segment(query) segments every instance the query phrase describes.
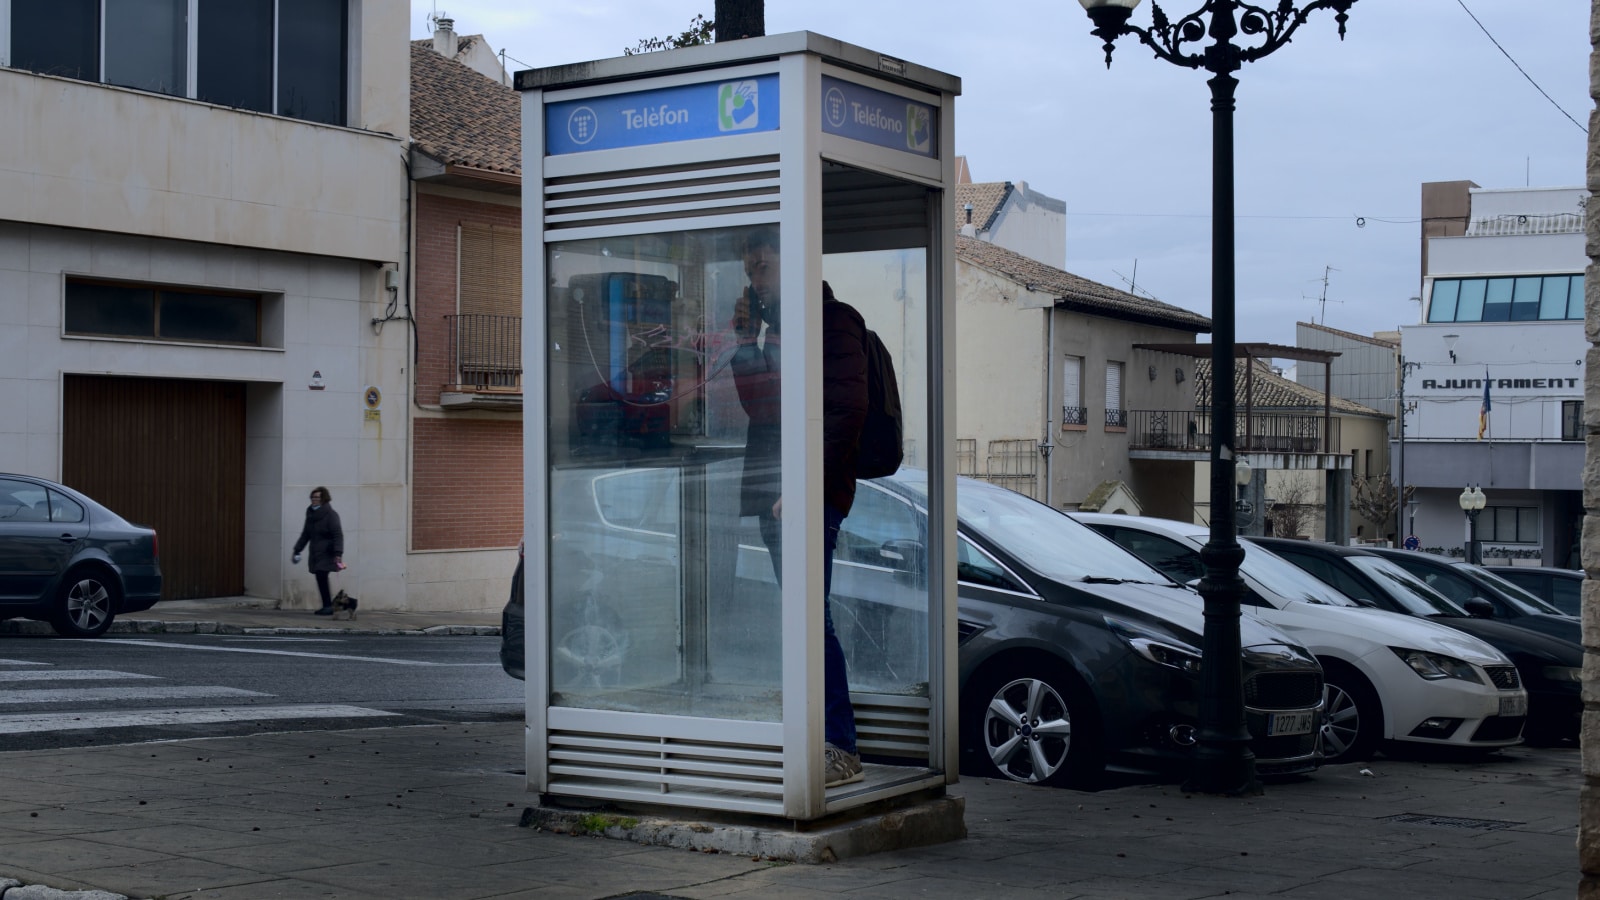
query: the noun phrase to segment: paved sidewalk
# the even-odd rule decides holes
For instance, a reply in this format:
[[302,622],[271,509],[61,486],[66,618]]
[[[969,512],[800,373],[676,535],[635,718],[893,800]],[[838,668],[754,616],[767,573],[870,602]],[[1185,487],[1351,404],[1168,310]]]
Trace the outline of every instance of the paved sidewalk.
[[1310,779],[1271,786],[1264,797],[1246,800],[1185,795],[1173,785],[1144,785],[1088,794],[969,779],[953,790],[966,798],[969,838],[949,844],[813,866],[653,847],[518,827],[521,813],[534,799],[523,791],[521,725],[500,723],[265,735],[0,755],[0,878],[65,890],[100,890],[135,898],[254,900],[258,898],[473,898],[736,897],[814,900],[831,897],[1094,898],[1408,898],[1568,900],[1575,895],[1578,751],[1516,748],[1481,761],[1386,761],[1326,768]]
[[[1515,748],[1481,760],[1387,761],[1325,768],[1311,778],[1270,786],[1265,797],[1243,800],[1186,795],[1174,785],[1143,785],[1089,794],[967,779],[952,790],[966,799],[968,838],[955,843],[812,866],[643,846],[608,839],[537,831],[517,824],[534,798],[523,791],[523,730],[515,723],[277,734],[52,751],[0,753],[0,900],[341,898],[478,898],[735,897],[813,900],[837,896],[1163,900],[1220,897],[1569,900],[1577,892],[1578,750]],[[297,634],[335,629],[370,633],[497,634],[499,611],[437,614],[362,611],[354,623],[265,606],[250,598],[170,602],[115,623],[118,630]],[[46,625],[13,619],[0,625],[5,632]]]
[[[443,612],[417,612],[358,609],[354,620],[315,615],[312,609],[274,609],[276,601],[242,596],[197,600],[163,601],[149,610],[115,618],[108,633],[214,633],[299,634],[334,630],[348,633],[389,634],[456,634],[499,635],[501,618],[499,610]],[[0,622],[0,634],[54,634],[47,622],[13,619]]]

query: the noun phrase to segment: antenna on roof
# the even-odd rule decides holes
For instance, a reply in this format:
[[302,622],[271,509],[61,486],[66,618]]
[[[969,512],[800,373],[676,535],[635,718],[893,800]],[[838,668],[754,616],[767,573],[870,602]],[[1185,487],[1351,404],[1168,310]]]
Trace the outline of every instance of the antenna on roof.
[[1136,281],[1138,260],[1134,259],[1133,278],[1130,278],[1115,270],[1112,271],[1128,286],[1128,292],[1136,295],[1140,295],[1150,299],[1156,300],[1160,299],[1153,294],[1138,287]]
[[1330,266],[1325,266],[1325,271],[1323,276],[1320,280],[1322,284],[1322,288],[1319,300],[1319,312],[1320,320],[1317,324],[1326,325],[1325,309],[1327,301],[1327,290],[1329,282],[1329,274],[1333,271],[1341,271]]

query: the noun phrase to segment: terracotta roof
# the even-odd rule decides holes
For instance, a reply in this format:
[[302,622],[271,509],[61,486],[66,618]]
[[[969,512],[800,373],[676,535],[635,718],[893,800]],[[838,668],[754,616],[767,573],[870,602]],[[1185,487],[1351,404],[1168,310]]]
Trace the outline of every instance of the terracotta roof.
[[[1247,392],[1247,386],[1253,391],[1252,409],[1256,411],[1281,410],[1310,410],[1321,411],[1324,407],[1324,394],[1320,391],[1297,383],[1274,373],[1267,360],[1253,359],[1255,368],[1252,383],[1247,385],[1246,373],[1242,368],[1235,372],[1235,401],[1237,409],[1242,413],[1251,397]],[[1209,409],[1211,393],[1211,359],[1198,359],[1195,364],[1195,378],[1196,404],[1198,409]],[[1387,419],[1393,418],[1379,411],[1337,396],[1331,396],[1328,403],[1332,411],[1340,414],[1369,416]]]
[[1212,325],[1208,318],[1187,310],[1100,284],[1042,263],[994,244],[957,234],[956,251],[958,260],[983,268],[1023,285],[1033,291],[1055,295],[1057,307],[1107,317],[1153,324],[1190,332],[1209,333]]
[[1399,345],[1394,342],[1372,336],[1366,336],[1328,327],[1320,324],[1307,322],[1297,322],[1297,325],[1306,327],[1345,338],[1350,340],[1373,344],[1382,347],[1393,349],[1398,349]]
[[501,173],[520,175],[521,151],[520,97],[517,92],[454,60],[443,57],[434,51],[432,39],[411,41],[411,135],[418,149],[446,164]]
[[973,207],[971,222],[979,232],[989,230],[1003,205],[1014,189],[1011,182],[957,183],[955,193],[955,221],[958,229],[968,222],[964,208],[969,202]]

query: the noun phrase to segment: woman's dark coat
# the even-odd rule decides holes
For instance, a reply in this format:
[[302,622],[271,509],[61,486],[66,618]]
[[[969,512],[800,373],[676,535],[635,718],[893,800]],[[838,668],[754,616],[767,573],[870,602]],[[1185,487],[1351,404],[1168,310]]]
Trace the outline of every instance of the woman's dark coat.
[[298,554],[309,545],[309,571],[314,572],[336,572],[335,559],[343,556],[343,536],[340,518],[330,505],[325,503],[320,507],[307,507],[304,527],[294,547],[294,553]]

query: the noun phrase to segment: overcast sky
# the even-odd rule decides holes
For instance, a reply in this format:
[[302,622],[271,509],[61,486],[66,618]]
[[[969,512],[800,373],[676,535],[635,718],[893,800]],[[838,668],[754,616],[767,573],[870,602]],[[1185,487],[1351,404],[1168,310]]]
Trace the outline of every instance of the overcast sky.
[[[1339,42],[1332,12],[1316,12],[1289,45],[1240,72],[1236,132],[1238,339],[1293,344],[1295,321],[1312,321],[1363,334],[1416,323],[1418,314],[1421,182],[1465,179],[1487,188],[1584,185],[1585,133],[1588,121],[1589,0],[1359,0],[1351,11],[1346,40]],[[1125,37],[1108,72],[1084,10],[1073,0],[1000,0],[984,4],[932,0],[767,0],[766,32],[813,31],[957,75],[964,85],[956,107],[956,146],[978,181],[1021,181],[1067,204],[1067,270],[1124,290],[1136,273],[1137,291],[1210,315],[1210,123],[1207,74],[1164,63]],[[640,39],[682,32],[697,13],[711,17],[714,0],[412,0],[412,37],[429,35],[428,13],[447,10],[460,34],[480,34],[515,60],[512,70],[617,56]],[[1173,19],[1200,6],[1202,0],[1174,0],[1163,6]],[[1134,23],[1149,26],[1151,3],[1134,11]]]

